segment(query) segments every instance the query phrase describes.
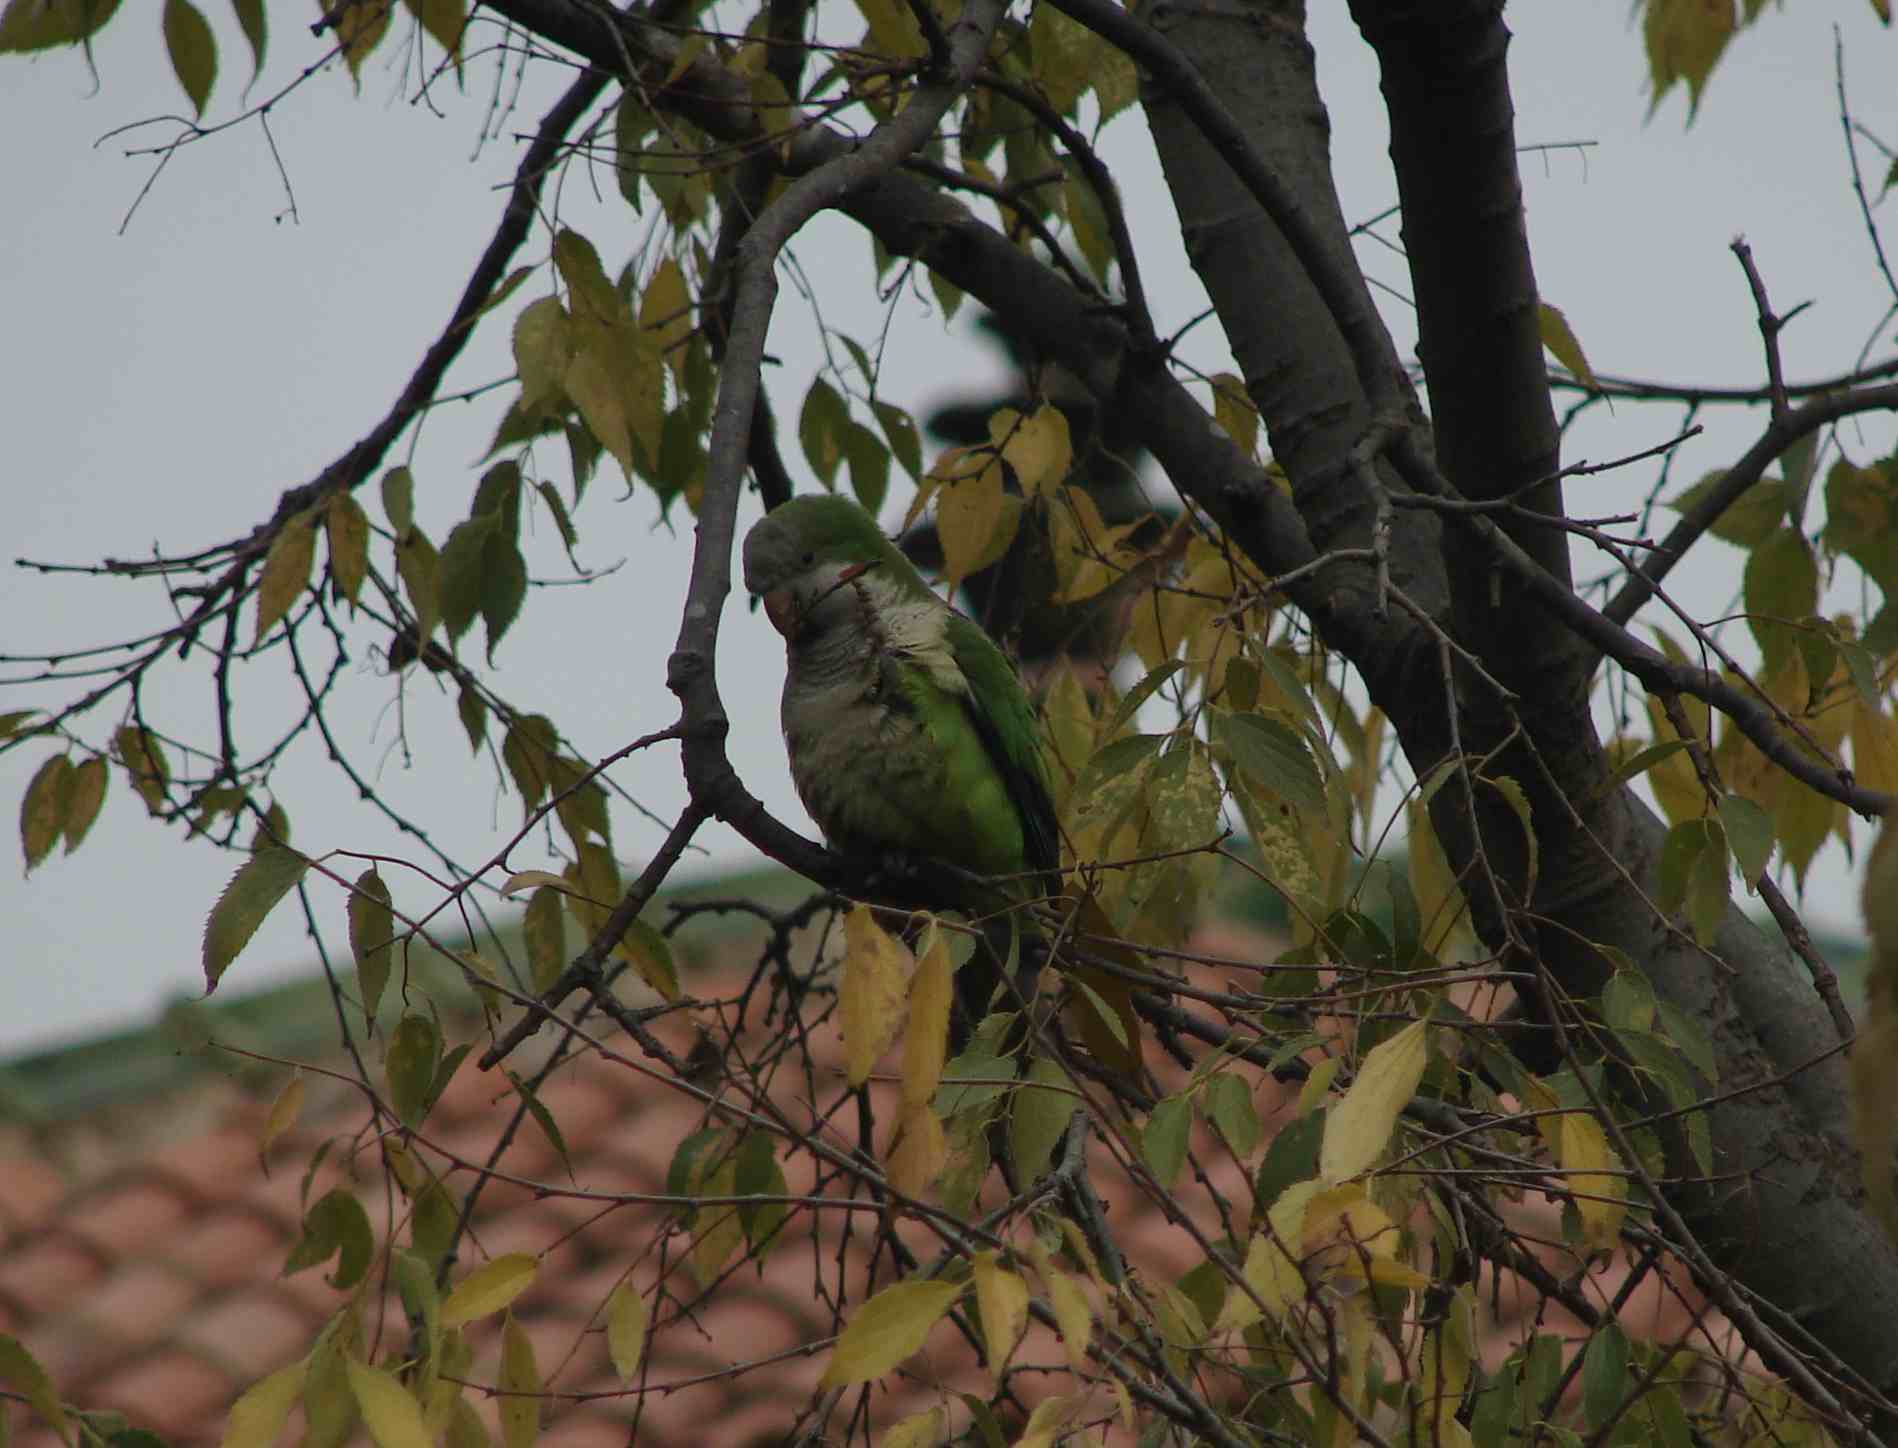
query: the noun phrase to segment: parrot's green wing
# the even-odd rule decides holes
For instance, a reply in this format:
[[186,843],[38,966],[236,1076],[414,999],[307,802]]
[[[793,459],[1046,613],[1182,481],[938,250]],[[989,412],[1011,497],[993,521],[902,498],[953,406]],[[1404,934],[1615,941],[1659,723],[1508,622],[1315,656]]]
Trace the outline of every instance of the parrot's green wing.
[[1056,871],[1060,862],[1059,832],[1034,707],[1013,668],[992,639],[976,624],[952,610],[944,628],[944,639],[969,688],[964,704],[1021,820],[1025,861],[1030,869]]

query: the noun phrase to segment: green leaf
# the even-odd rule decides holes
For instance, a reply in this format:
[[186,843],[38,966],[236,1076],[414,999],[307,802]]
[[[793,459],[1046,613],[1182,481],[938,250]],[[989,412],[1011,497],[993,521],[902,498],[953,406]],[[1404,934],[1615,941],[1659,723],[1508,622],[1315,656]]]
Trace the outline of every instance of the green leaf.
[[[11,1335],[0,1334],[0,1380],[29,1402],[37,1414],[60,1435],[62,1440],[68,1440],[69,1428],[63,1405],[48,1374],[28,1349]],[[0,24],[0,34],[4,34],[4,24]]]
[[872,407],[893,455],[913,480],[920,480],[922,469],[921,441],[915,422],[907,411],[893,404],[877,401]]
[[[1763,541],[1785,522],[1787,493],[1785,483],[1777,477],[1767,477],[1753,483],[1713,521],[1707,531],[1724,541],[1749,550]],[[1684,514],[1697,505],[1723,481],[1726,470],[1715,470],[1705,475],[1666,506]]]
[[326,1280],[340,1290],[348,1290],[361,1280],[372,1257],[374,1241],[368,1218],[359,1201],[346,1189],[338,1186],[314,1203],[304,1217],[301,1238],[293,1245],[280,1275],[287,1277],[337,1256],[336,1272]]
[[1232,1072],[1219,1072],[1206,1081],[1201,1102],[1203,1110],[1240,1159],[1248,1158],[1257,1147],[1263,1135],[1263,1128],[1253,1101],[1249,1084],[1243,1077]]
[[1138,710],[1152,695],[1185,666],[1184,660],[1170,659],[1163,662],[1150,671],[1129,690],[1116,707],[1105,731],[1110,736],[1115,734],[1133,719]]
[[1734,793],[1726,793],[1719,799],[1718,809],[1728,845],[1750,891],[1754,888],[1769,862],[1774,844],[1774,823],[1768,812],[1752,800]]
[[166,0],[162,23],[163,34],[174,72],[194,106],[196,115],[202,117],[215,81],[217,66],[216,44],[210,26],[200,11],[187,0]]
[[429,1016],[411,1012],[404,1016],[392,1032],[385,1056],[385,1072],[391,1104],[400,1120],[412,1128],[420,1125],[432,1103],[432,1093],[441,1056],[442,1043],[439,1028]]
[[441,567],[439,555],[426,535],[418,528],[411,527],[399,538],[396,548],[397,569],[417,621],[417,653],[425,652],[441,616]]
[[1676,737],[1644,747],[1621,761],[1602,784],[1601,793],[1605,795],[1645,773],[1674,754],[1688,748],[1687,741]]
[[521,387],[519,408],[530,415],[564,397],[564,377],[573,353],[574,331],[566,310],[557,296],[547,295],[528,304],[516,317],[512,332],[512,348]]
[[1163,1099],[1155,1105],[1142,1132],[1142,1156],[1161,1188],[1171,1188],[1184,1164],[1188,1149],[1192,1117],[1191,1100],[1184,1096],[1174,1096]]
[[1300,733],[1280,720],[1259,714],[1237,714],[1217,708],[1209,710],[1213,739],[1225,750],[1234,765],[1251,777],[1269,794],[1322,818],[1326,807],[1324,787],[1316,765]]
[[358,877],[347,905],[349,938],[358,973],[358,988],[367,1021],[373,1029],[376,1012],[391,971],[394,920],[388,887],[373,866]]
[[0,53],[32,51],[87,40],[109,21],[119,7],[119,0],[10,0],[0,15]]
[[1629,1341],[1620,1326],[1611,1318],[1596,1329],[1585,1350],[1582,1372],[1582,1390],[1585,1421],[1592,1427],[1600,1427],[1616,1416],[1629,1389]]
[[480,608],[485,585],[484,574],[488,543],[499,534],[500,523],[496,515],[489,513],[475,516],[456,526],[449,534],[440,554],[441,616],[451,641],[458,641],[471,625]]
[[1670,913],[1685,908],[1697,939],[1703,946],[1710,943],[1723,917],[1729,898],[1730,882],[1725,831],[1717,819],[1684,820],[1668,831],[1657,873],[1657,904]]
[[1475,778],[1500,794],[1516,814],[1524,832],[1527,870],[1523,889],[1525,897],[1533,897],[1539,870],[1539,842],[1534,826],[1530,805],[1518,781],[1509,776],[1479,775]]
[[1073,798],[1087,800],[1098,793],[1103,786],[1137,768],[1158,753],[1161,746],[1170,736],[1161,734],[1137,734],[1113,741],[1095,752],[1089,760],[1073,790]]
[[880,512],[887,490],[891,454],[888,445],[867,427],[851,420],[845,426],[841,440],[842,449],[849,466],[852,490],[857,499],[872,516]]
[[837,470],[844,457],[843,438],[850,425],[847,405],[833,387],[821,377],[816,377],[807,393],[800,413],[799,438],[807,461],[814,473],[829,487],[834,481]]
[[1070,1078],[1056,1060],[1037,1059],[1030,1067],[1023,1085],[1011,1095],[1009,1120],[1011,1152],[1016,1173],[1023,1183],[1032,1182],[1042,1174],[1053,1150],[1066,1129],[1079,1104]]
[[413,497],[413,478],[410,469],[405,466],[398,466],[385,473],[380,485],[382,504],[390,529],[400,537],[414,525]]
[[[571,1177],[572,1169],[571,1158],[562,1132],[556,1119],[541,1100],[530,1084],[511,1070],[503,1069],[525,1108],[554,1149]],[[460,1064],[457,1056],[453,1064]]]
[[1817,563],[1805,538],[1792,527],[1782,527],[1752,550],[1744,572],[1743,596],[1749,624],[1763,655],[1763,677],[1771,677],[1795,647],[1796,622],[1815,614],[1820,599]]
[[[736,1150],[733,1194],[737,1196],[781,1197],[789,1194],[788,1184],[776,1155],[776,1138],[768,1132],[751,1131],[742,1138]],[[773,1242],[789,1214],[789,1207],[783,1201],[762,1201],[739,1207],[739,1217],[748,1243],[756,1254],[763,1254]]]
[[231,0],[240,27],[250,47],[253,57],[253,73],[250,84],[261,74],[266,52],[267,30],[264,0]]
[[300,852],[274,844],[256,852],[237,870],[208,917],[203,943],[202,960],[209,992],[215,989],[223,973],[248,943],[271,910],[301,880],[310,863]]
[[488,711],[486,703],[472,688],[464,687],[459,693],[457,703],[458,715],[468,737],[472,750],[478,754],[485,737]]

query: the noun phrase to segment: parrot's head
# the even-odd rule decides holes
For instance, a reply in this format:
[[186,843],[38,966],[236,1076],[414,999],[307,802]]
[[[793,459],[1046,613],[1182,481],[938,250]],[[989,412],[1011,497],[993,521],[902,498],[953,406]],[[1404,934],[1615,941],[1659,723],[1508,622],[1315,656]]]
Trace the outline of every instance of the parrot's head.
[[882,534],[873,517],[849,499],[815,493],[791,499],[770,512],[749,531],[743,546],[743,566],[746,591],[762,602],[771,623],[792,642],[809,630],[849,619],[860,605],[849,585],[873,570],[888,577],[891,584],[902,588],[914,571]]

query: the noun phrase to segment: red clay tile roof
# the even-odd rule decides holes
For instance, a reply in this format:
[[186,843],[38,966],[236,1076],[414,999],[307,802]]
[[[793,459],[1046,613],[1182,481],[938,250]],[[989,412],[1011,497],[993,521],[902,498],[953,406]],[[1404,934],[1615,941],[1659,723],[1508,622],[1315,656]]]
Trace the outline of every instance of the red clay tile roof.
[[[179,1445],[216,1444],[228,1406],[241,1388],[301,1355],[346,1297],[325,1282],[330,1263],[284,1279],[279,1270],[299,1231],[305,1166],[323,1140],[333,1144],[308,1188],[311,1201],[359,1167],[361,1194],[382,1245],[403,1224],[403,1203],[382,1197],[380,1162],[362,1095],[339,1081],[311,1072],[302,1120],[272,1148],[267,1175],[256,1151],[269,1103],[227,1083],[193,1088],[192,1099],[47,1132],[0,1135],[0,1328],[28,1344],[68,1400],[85,1409],[115,1409]],[[866,1224],[843,1212],[797,1213],[763,1267],[742,1266],[705,1302],[681,1262],[688,1238],[668,1208],[579,1196],[662,1192],[676,1144],[705,1121],[700,1105],[625,1065],[588,1052],[564,1065],[540,1093],[564,1133],[572,1173],[531,1123],[518,1131],[498,1166],[519,1181],[493,1180],[483,1191],[457,1275],[495,1253],[523,1251],[541,1258],[536,1281],[514,1305],[550,1393],[545,1441],[562,1445],[640,1445],[761,1444],[782,1441],[809,1406],[833,1329],[833,1310],[813,1289],[846,1287],[855,1302],[864,1295]],[[464,1064],[423,1129],[422,1155],[441,1169],[447,1161],[485,1162],[513,1110],[505,1079]],[[1199,1258],[1096,1141],[1092,1149],[1111,1225],[1149,1280],[1169,1281]],[[941,1325],[894,1391],[873,1394],[871,1414],[881,1424],[984,1382],[965,1341]],[[624,1383],[610,1365],[599,1316],[609,1292],[626,1275],[646,1294],[667,1285],[654,1339],[638,1382]],[[1690,1320],[1686,1300],[1650,1278],[1624,1313],[1629,1329],[1673,1336]],[[1495,1297],[1509,1326],[1493,1324],[1486,1356],[1498,1361],[1540,1308],[1535,1294],[1507,1280]],[[390,1295],[364,1329],[382,1356],[398,1351],[408,1329]],[[1225,1232],[1209,1193],[1188,1176],[1173,1201],[1213,1237]],[[475,1381],[495,1382],[499,1327],[490,1319],[472,1329]],[[810,1119],[802,1076],[785,1072],[773,1095],[794,1120]],[[1246,1202],[1241,1172],[1207,1152],[1208,1179],[1236,1202]],[[1063,1363],[1058,1339],[1035,1328],[1016,1361]],[[13,1406],[17,1443],[37,1448],[54,1440]],[[690,1047],[688,1024],[674,1016],[658,1028],[675,1052]],[[924,1262],[939,1246],[913,1221],[900,1231]],[[1283,1111],[1288,1093],[1267,1080],[1257,1101],[1263,1116]],[[786,1163],[792,1193],[813,1189],[808,1159]],[[1619,1272],[1583,1278],[1588,1296],[1607,1302]],[[835,1030],[818,1030],[821,1063],[836,1067]],[[1573,1331],[1574,1324],[1557,1313],[1541,1317],[1542,1330]],[[1550,1247],[1553,1270],[1566,1276],[1576,1263]],[[701,974],[687,984],[703,998],[719,987]],[[1101,1393],[1097,1416],[1105,1425],[1114,1401]],[[638,1049],[618,1036],[610,1043],[636,1059]],[[473,1178],[464,1170],[448,1178],[457,1191]],[[782,1030],[755,1023],[750,1041]],[[833,1100],[842,1090],[835,1079],[818,1085]],[[884,1260],[878,1285],[895,1277]]]

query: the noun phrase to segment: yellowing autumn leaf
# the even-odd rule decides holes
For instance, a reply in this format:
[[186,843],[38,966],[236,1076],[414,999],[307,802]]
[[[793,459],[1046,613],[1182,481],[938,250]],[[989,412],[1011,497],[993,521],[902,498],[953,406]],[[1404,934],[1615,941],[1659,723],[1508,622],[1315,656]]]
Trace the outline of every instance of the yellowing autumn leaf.
[[1560,1118],[1558,1159],[1566,1175],[1566,1184],[1575,1194],[1575,1205],[1581,1218],[1586,1245],[1593,1249],[1613,1247],[1626,1214],[1625,1197],[1626,1185],[1619,1156],[1610,1145],[1600,1124],[1593,1116],[1571,1111]]
[[839,1006],[850,1086],[862,1086],[877,1060],[894,1039],[904,1017],[906,988],[914,962],[905,946],[877,923],[868,906],[857,905],[844,917],[845,953]]
[[444,1327],[457,1327],[503,1310],[531,1283],[540,1263],[532,1253],[516,1252],[494,1258],[474,1270],[451,1291],[441,1308],[441,1322]]
[[908,1017],[905,1033],[902,1075],[902,1097],[906,1109],[929,1103],[939,1086],[946,1053],[953,970],[946,941],[937,925],[931,924],[923,940],[914,977],[910,983]]
[[1001,1265],[997,1253],[991,1250],[978,1253],[973,1260],[973,1279],[990,1372],[998,1378],[1026,1330],[1029,1295],[1026,1283],[1020,1275]]
[[963,1284],[929,1280],[895,1284],[865,1302],[839,1336],[819,1385],[821,1389],[854,1387],[879,1378],[920,1349],[936,1322],[946,1313],[963,1292]]
[[1339,1183],[1368,1169],[1387,1146],[1400,1113],[1414,1096],[1427,1061],[1426,1022],[1417,1020],[1371,1050],[1365,1057],[1349,1090],[1328,1115],[1320,1157],[1320,1178],[1327,1183]]
[[1072,464],[1072,448],[1067,420],[1058,408],[1045,403],[1026,418],[1012,408],[999,409],[989,420],[989,435],[1004,459],[1015,471],[1023,493],[1032,499],[1062,481]]

